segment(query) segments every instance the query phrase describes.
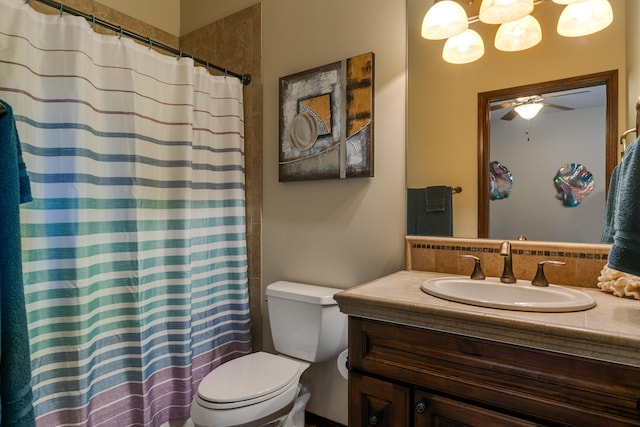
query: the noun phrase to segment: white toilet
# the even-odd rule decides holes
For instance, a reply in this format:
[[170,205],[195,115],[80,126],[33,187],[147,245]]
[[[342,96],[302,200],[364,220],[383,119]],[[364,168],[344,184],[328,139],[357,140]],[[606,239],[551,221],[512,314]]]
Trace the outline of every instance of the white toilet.
[[282,281],[268,285],[266,290],[268,310],[274,346],[279,355],[262,352],[253,353],[232,360],[216,368],[203,379],[191,406],[191,418],[196,427],[264,426],[275,422],[290,412],[297,396],[300,376],[309,366],[311,362],[321,362],[337,356],[347,345],[347,316],[341,313],[333,296],[339,289]]

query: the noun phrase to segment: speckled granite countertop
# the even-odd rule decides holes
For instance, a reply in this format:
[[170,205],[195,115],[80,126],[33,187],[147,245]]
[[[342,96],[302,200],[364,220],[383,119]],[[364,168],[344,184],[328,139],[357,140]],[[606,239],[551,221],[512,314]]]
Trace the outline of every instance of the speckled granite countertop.
[[341,311],[349,315],[448,332],[581,356],[640,367],[640,301],[616,297],[598,289],[584,288],[578,289],[593,296],[597,303],[596,307],[585,311],[562,313],[543,313],[512,311],[479,307],[447,301],[427,294],[420,289],[421,284],[427,279],[452,275],[419,271],[401,271],[335,294]]

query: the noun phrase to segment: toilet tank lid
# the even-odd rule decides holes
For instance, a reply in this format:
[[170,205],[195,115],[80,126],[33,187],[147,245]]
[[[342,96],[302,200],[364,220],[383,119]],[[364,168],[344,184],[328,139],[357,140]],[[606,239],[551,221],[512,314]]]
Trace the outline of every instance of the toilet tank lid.
[[337,303],[333,297],[334,294],[343,290],[343,289],[319,286],[293,282],[285,281],[278,281],[267,286],[266,295],[292,300],[304,302],[317,305],[336,305]]

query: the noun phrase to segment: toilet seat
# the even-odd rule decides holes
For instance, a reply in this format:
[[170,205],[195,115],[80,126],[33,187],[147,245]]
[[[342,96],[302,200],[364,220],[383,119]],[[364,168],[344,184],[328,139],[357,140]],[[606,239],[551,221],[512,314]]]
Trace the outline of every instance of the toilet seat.
[[215,409],[232,409],[252,405],[268,400],[297,388],[299,377],[304,368],[301,363],[288,358],[264,352],[257,352],[234,359],[221,365],[206,376],[199,385],[197,393],[199,403],[206,408]]

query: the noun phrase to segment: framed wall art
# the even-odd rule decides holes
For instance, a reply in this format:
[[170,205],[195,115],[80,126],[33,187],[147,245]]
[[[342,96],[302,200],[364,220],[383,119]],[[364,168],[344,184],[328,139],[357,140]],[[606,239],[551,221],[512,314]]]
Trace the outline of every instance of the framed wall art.
[[281,78],[279,82],[280,100],[279,181],[292,181],[362,177],[372,177],[374,156],[373,125],[374,54],[371,52]]

